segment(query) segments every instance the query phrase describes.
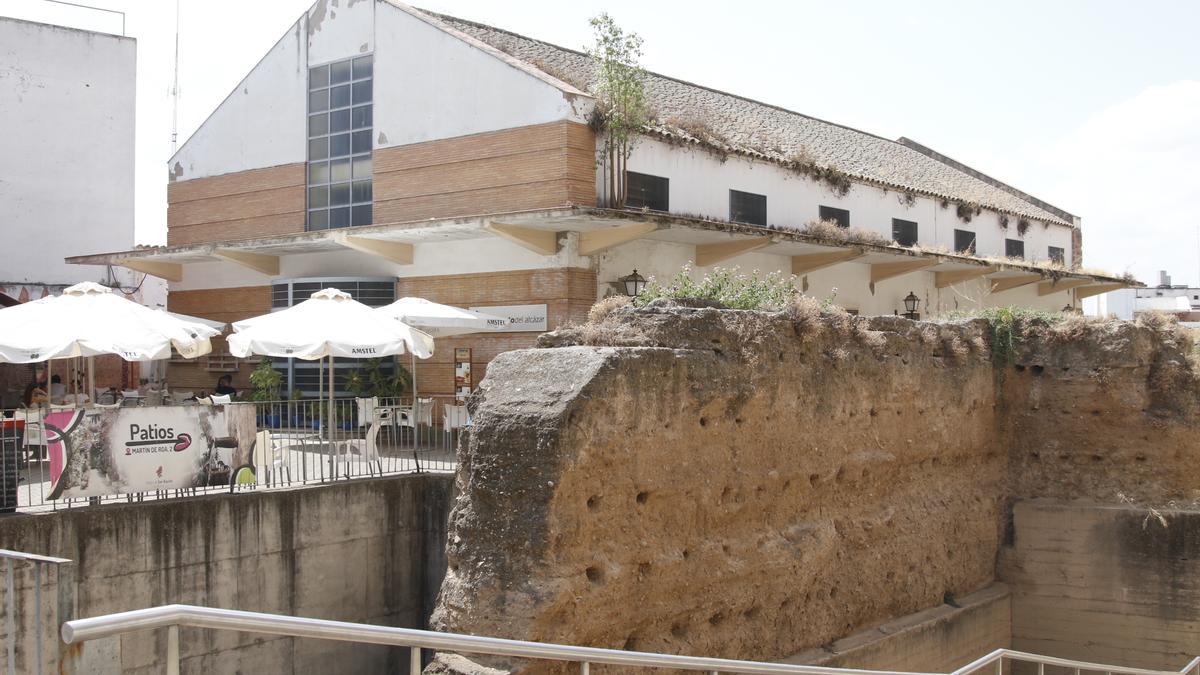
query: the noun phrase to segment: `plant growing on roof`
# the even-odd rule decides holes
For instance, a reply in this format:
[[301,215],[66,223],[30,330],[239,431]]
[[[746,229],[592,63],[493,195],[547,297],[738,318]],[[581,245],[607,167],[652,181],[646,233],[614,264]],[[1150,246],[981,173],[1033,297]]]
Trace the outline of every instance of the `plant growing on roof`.
[[596,104],[591,123],[594,130],[604,130],[601,154],[605,169],[605,183],[608,207],[619,208],[625,205],[627,194],[626,163],[636,143],[638,136],[650,119],[644,88],[644,72],[638,63],[642,53],[642,38],[635,33],[625,33],[608,13],[602,13],[590,20],[595,40],[594,45],[586,50],[596,65],[597,84],[595,88]]
[[1003,213],[999,213],[999,224],[1001,229],[1007,231],[1009,224],[1010,220],[1008,215]]
[[1020,218],[1017,223],[1017,230],[1018,234],[1022,236],[1026,233],[1030,226],[1030,222],[1024,218]]
[[800,293],[795,286],[795,276],[773,271],[761,277],[758,270],[754,270],[750,275],[742,274],[737,267],[729,268],[715,267],[698,281],[692,279],[690,263],[682,268],[670,281],[664,284],[653,278],[643,291],[633,301],[638,306],[645,306],[655,299],[664,298],[675,300],[696,300],[709,301],[730,309],[779,311]]
[[979,204],[972,202],[959,202],[956,208],[956,213],[957,217],[967,223],[971,222],[974,216],[978,215],[982,212],[982,208]]

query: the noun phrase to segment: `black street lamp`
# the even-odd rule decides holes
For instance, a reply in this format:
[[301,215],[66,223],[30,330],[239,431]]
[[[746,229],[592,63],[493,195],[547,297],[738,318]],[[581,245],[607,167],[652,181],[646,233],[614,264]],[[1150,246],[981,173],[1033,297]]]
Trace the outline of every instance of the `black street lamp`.
[[911,290],[910,292],[903,300],[906,310],[904,316],[909,319],[915,320],[919,319],[919,315],[917,314],[917,310],[920,300]]
[[634,268],[633,273],[619,280],[624,285],[625,294],[634,298],[638,297],[647,284],[647,280],[643,277]]

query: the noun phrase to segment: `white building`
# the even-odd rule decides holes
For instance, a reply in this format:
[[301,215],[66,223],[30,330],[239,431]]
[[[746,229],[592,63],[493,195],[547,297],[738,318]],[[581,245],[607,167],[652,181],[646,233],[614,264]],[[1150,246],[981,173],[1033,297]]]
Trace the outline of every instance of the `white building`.
[[1121,319],[1129,320],[1144,312],[1159,312],[1173,315],[1182,322],[1192,324],[1200,321],[1200,288],[1171,284],[1171,278],[1166,271],[1160,271],[1157,285],[1153,287],[1120,289],[1097,297],[1095,314],[1101,316],[1111,316]]
[[[614,208],[598,152],[605,134],[592,127],[594,64],[586,55],[485,25],[417,10],[393,0],[338,3],[318,2],[289,29],[169,162],[168,246],[134,251],[103,248],[72,263],[119,265],[171,279],[171,309],[230,322],[295,302],[320,285],[339,285],[376,304],[406,295],[518,314],[531,326],[553,327],[585,317],[589,306],[635,269],[645,276],[670,277],[691,260],[698,275],[718,265],[793,273],[802,292],[827,298],[836,286],[838,303],[863,314],[893,314],[915,292],[927,317],[956,309],[1016,304],[1057,310],[1128,282],[1080,272],[1081,219],[907,139],[895,141],[653,73],[645,79],[649,105],[657,114],[629,160],[630,200]],[[433,392],[452,392],[456,363],[469,358],[477,379],[496,352],[532,344],[536,331],[443,340],[420,376]],[[230,362],[218,353],[206,364],[173,364],[169,379],[177,385],[203,387]],[[851,227],[829,239],[803,231],[807,222],[831,218]],[[315,389],[315,371],[289,366],[290,387]],[[846,241],[853,230],[874,232],[881,242]],[[243,364],[235,379],[242,385],[250,368]]]
[[[160,280],[122,267],[84,267],[68,264],[64,258],[98,250],[127,249],[134,246],[134,151],[136,42],[132,38],[0,17],[0,169],[0,296],[0,306],[41,298],[80,281],[98,281],[123,288],[132,297],[152,306],[165,306],[165,284]],[[9,397],[24,375],[6,367],[7,375],[0,374],[0,395]]]

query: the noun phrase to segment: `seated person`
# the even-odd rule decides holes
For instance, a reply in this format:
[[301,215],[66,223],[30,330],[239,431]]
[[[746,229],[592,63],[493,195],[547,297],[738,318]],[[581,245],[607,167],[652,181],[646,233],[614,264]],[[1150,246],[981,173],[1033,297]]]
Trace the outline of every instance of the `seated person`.
[[45,389],[38,385],[31,383],[26,386],[22,399],[24,406],[29,407],[41,404],[47,403],[49,399],[48,394]]
[[232,377],[227,374],[221,376],[218,380],[214,393],[218,395],[237,396],[237,390],[232,385]]
[[62,401],[67,392],[67,387],[63,384],[60,376],[56,374],[51,377],[49,393],[51,401],[57,403]]

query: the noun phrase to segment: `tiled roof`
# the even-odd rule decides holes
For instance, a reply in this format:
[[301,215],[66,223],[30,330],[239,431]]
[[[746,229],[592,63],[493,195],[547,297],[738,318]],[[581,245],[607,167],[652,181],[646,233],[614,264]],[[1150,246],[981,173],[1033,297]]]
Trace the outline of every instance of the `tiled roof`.
[[[820,166],[830,166],[865,181],[957,202],[973,202],[992,209],[1047,222],[1072,225],[1063,218],[1004,189],[893,140],[888,139],[767,104],[649,72],[645,84],[649,107],[660,121],[683,120],[698,121],[727,143],[727,149],[761,155],[770,160],[784,161],[801,154]],[[422,10],[429,17],[529,64],[555,78],[588,92],[595,83],[593,62],[586,54],[478,23]]]

